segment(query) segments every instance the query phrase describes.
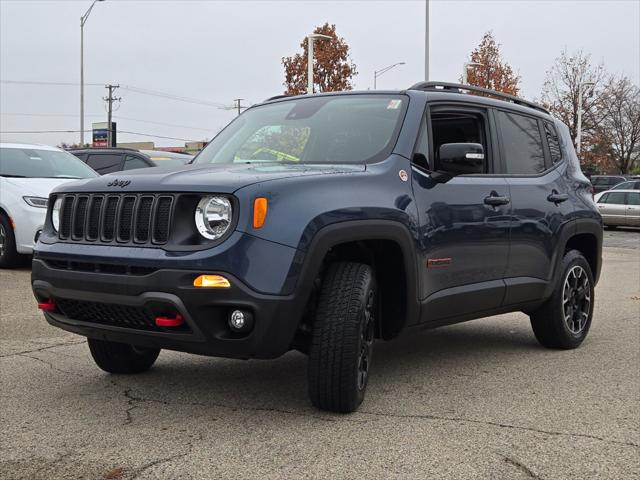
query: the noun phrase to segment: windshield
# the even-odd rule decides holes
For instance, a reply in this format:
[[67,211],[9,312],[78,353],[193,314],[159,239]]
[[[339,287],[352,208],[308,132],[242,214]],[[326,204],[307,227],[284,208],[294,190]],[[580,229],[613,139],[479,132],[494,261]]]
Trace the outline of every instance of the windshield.
[[360,94],[301,98],[269,104],[249,109],[230,124],[196,157],[195,163],[240,163],[285,162],[326,164],[339,163],[366,163],[379,161],[387,157],[393,148],[406,110],[407,97],[400,95],[383,95]]
[[24,178],[86,178],[99,176],[93,170],[76,157],[66,152],[57,150],[44,150],[28,148],[0,148],[0,176]]

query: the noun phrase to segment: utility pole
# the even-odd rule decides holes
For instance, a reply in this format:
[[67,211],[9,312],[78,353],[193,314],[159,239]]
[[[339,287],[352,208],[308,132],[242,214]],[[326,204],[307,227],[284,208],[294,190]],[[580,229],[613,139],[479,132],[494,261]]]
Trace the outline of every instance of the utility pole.
[[241,105],[241,101],[245,99],[239,98],[233,100],[237,109],[237,114],[240,115],[241,113],[241,108],[247,108]]
[[425,17],[425,81],[429,81],[430,73],[430,51],[429,38],[430,34],[429,19],[429,0],[425,0],[425,8],[426,12]]
[[108,89],[108,96],[103,98],[107,103],[108,112],[107,131],[107,147],[114,147],[116,146],[112,140],[113,139],[112,122],[112,118],[113,102],[122,100],[119,98],[114,98],[113,93],[115,89],[119,88],[119,85],[113,85],[109,84],[104,87]]

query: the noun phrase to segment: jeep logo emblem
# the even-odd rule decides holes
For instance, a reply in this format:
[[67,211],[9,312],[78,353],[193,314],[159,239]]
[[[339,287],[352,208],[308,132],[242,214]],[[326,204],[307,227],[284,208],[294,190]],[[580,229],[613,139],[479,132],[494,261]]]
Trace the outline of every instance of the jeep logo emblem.
[[108,183],[107,186],[110,187],[119,187],[123,188],[129,185],[132,182],[129,180],[122,180],[114,179],[114,180]]

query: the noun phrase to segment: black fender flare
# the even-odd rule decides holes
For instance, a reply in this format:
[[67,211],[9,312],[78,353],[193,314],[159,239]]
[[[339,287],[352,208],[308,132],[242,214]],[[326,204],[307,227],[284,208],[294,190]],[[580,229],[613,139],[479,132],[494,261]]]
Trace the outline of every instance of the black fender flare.
[[395,242],[399,247],[402,253],[406,278],[406,303],[404,324],[410,324],[413,320],[418,321],[420,313],[420,304],[418,300],[418,277],[415,246],[415,242],[408,228],[400,222],[388,220],[350,220],[327,225],[318,230],[314,236],[306,252],[298,251],[298,262],[294,261],[285,284],[285,290],[294,292],[298,301],[307,301],[312,290],[314,282],[320,272],[324,259],[331,248],[342,243],[370,240],[390,240]]

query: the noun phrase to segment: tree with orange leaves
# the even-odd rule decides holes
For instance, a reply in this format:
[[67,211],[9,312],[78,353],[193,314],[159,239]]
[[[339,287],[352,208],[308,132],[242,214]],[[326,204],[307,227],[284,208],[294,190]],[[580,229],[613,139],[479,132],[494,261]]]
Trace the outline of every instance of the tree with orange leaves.
[[[356,68],[349,56],[349,47],[345,40],[337,35],[335,25],[325,24],[315,28],[314,33],[328,35],[331,39],[315,41],[313,45],[314,55],[314,92],[325,92],[349,90],[353,89],[352,80],[357,73]],[[285,93],[289,95],[305,94],[307,90],[307,67],[308,41],[306,37],[300,45],[304,51],[293,56],[281,58],[285,73]]]
[[478,47],[472,51],[470,61],[478,65],[469,68],[467,74],[467,84],[486,88],[513,95],[517,95],[519,91],[519,85],[520,77],[514,73],[510,65],[503,60],[500,50],[500,44],[496,43],[491,31],[485,33]]

